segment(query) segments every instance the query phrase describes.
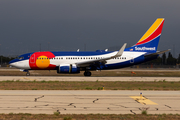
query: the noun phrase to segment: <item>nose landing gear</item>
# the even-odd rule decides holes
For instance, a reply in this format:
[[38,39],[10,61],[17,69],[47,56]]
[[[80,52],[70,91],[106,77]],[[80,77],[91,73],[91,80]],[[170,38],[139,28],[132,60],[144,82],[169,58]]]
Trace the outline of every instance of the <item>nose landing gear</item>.
[[30,76],[30,72],[28,71],[27,70],[26,76]]
[[25,72],[26,72],[26,76],[30,76],[30,72],[28,70],[20,69],[20,71]]

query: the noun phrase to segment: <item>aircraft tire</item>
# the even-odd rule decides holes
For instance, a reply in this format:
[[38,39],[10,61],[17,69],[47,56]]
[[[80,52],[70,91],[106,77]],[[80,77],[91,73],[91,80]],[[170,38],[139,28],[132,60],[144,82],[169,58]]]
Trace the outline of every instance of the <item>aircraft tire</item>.
[[30,73],[28,72],[27,71],[26,76],[30,76]]
[[91,72],[87,71],[89,72],[84,72],[84,76],[91,76]]

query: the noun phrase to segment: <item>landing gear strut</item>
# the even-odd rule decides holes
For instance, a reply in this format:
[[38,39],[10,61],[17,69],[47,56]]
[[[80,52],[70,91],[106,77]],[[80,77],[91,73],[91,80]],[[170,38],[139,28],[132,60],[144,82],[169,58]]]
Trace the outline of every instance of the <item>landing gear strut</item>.
[[28,71],[27,70],[26,76],[30,76],[30,72]]
[[84,76],[91,76],[91,72],[89,71],[85,71],[84,74]]
[[28,70],[24,69],[20,69],[20,71],[25,72],[26,72],[26,76],[30,76],[30,72]]

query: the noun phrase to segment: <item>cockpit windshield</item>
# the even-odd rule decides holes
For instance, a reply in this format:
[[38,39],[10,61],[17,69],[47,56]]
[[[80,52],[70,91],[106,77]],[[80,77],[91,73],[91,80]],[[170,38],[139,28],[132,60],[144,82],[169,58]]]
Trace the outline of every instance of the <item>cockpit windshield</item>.
[[17,57],[16,59],[17,59],[21,60],[25,58],[23,57]]
[[19,60],[24,59],[24,57],[19,57]]

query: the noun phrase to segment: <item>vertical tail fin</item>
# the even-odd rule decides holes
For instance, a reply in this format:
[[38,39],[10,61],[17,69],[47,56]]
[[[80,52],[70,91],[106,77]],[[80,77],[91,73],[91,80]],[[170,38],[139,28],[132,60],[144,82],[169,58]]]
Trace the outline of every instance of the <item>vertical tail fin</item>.
[[164,22],[164,18],[158,18],[153,24],[141,38],[135,45],[131,47],[126,49],[128,51],[135,51],[150,52],[152,53],[157,51],[157,46],[158,48],[159,41],[161,34],[161,33],[163,26]]

